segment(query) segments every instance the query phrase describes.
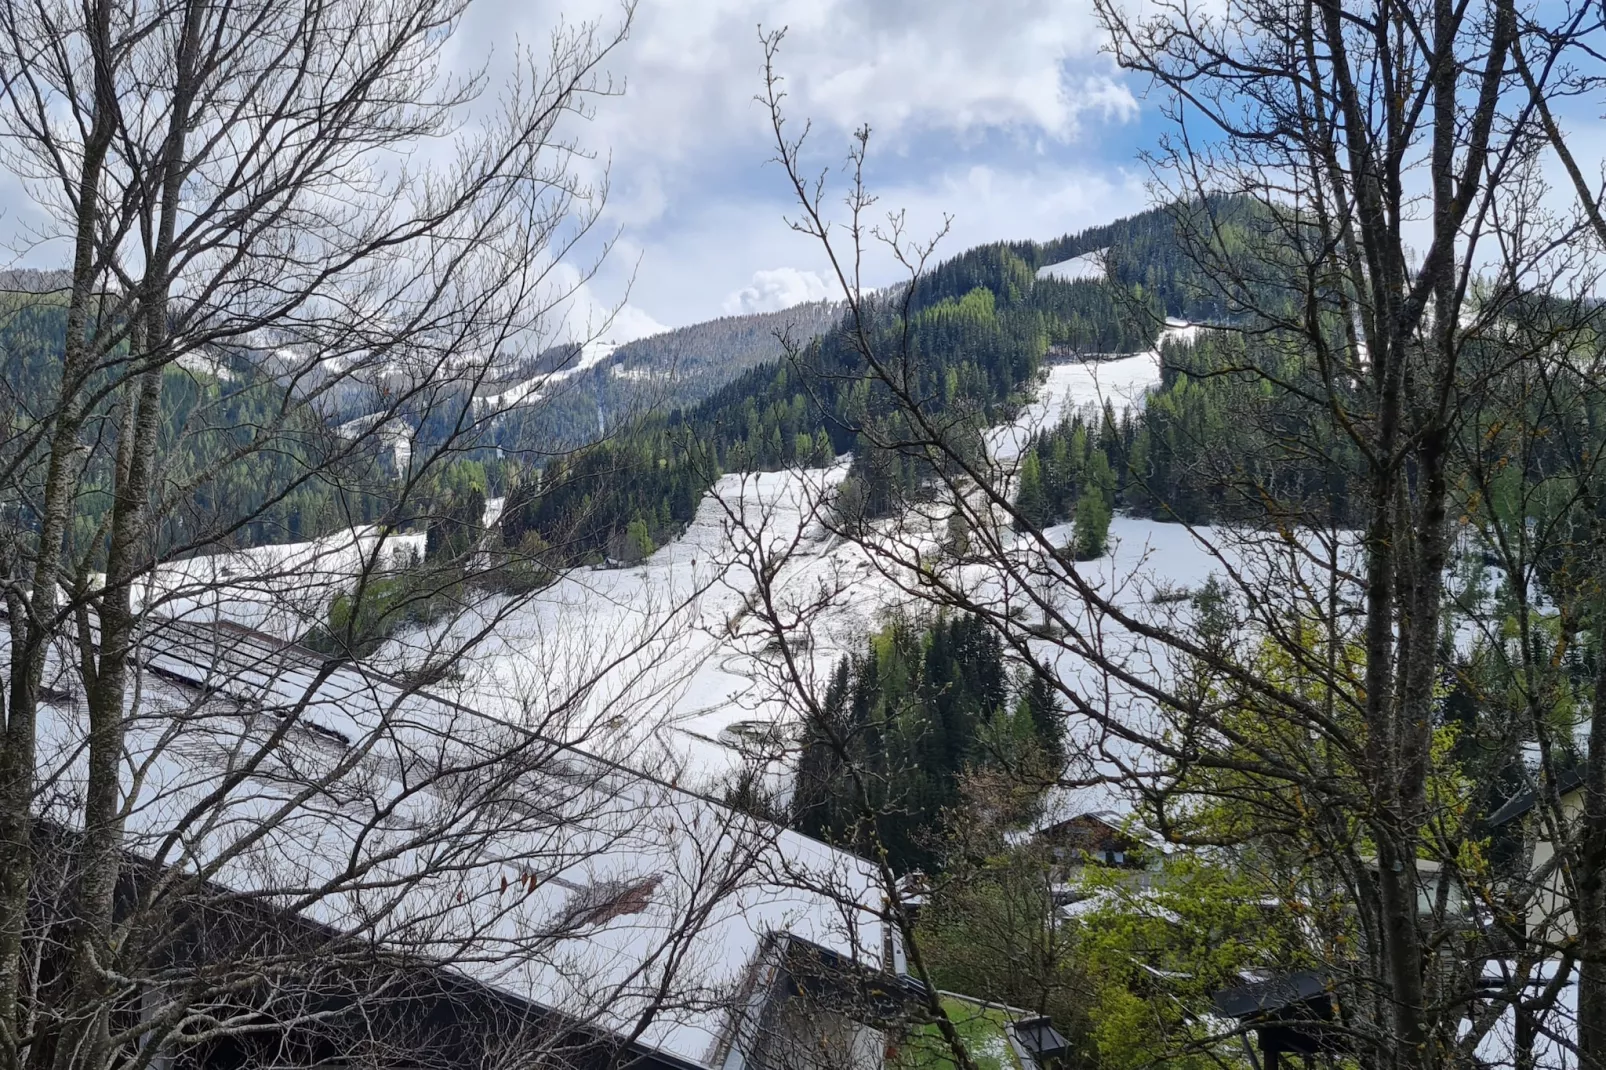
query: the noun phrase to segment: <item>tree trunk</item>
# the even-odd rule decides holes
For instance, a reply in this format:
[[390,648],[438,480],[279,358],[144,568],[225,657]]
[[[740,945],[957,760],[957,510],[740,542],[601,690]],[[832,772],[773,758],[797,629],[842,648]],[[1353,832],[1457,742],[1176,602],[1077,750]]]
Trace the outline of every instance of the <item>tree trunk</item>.
[[1579,830],[1576,925],[1579,963],[1578,996],[1578,1037],[1580,1066],[1585,1070],[1606,1069],[1606,628],[1597,620],[1597,664],[1584,777],[1584,809]]
[[86,139],[79,180],[71,291],[67,313],[62,367],[28,600],[12,599],[8,611],[25,613],[26,620],[12,620],[13,641],[4,745],[0,750],[0,1068],[18,1070],[21,1064],[20,959],[33,866],[31,806],[37,756],[37,705],[56,613],[61,556],[76,496],[80,460],[77,446],[82,417],[81,391],[94,359],[86,335],[100,265],[97,247],[102,170],[117,125],[111,30],[111,0],[96,0],[89,21],[95,59],[94,121]]
[[146,270],[130,336],[130,353],[145,366],[127,385],[131,395],[115,485],[106,567],[106,583],[99,601],[98,656],[89,692],[88,785],[75,915],[77,927],[71,981],[72,1002],[79,1008],[81,1033],[74,1044],[63,1044],[58,1053],[57,1070],[78,1066],[99,1069],[110,1061],[108,1022],[115,996],[106,973],[119,954],[114,898],[122,862],[124,825],[122,780],[129,667],[140,621],[132,602],[133,582],[149,554],[150,503],[161,417],[161,393],[167,336],[169,270],[185,161],[186,130],[195,89],[195,67],[203,4],[189,0],[175,59],[178,74],[160,166],[160,202],[145,208],[155,219],[156,244]]

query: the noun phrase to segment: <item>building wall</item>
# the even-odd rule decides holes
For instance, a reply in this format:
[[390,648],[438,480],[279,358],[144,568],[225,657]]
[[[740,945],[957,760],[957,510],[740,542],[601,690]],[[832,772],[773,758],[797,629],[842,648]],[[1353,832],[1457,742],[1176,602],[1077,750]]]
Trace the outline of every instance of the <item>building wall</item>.
[[[1534,936],[1545,939],[1564,940],[1574,935],[1576,927],[1571,916],[1562,876],[1559,871],[1552,871],[1543,880],[1531,904],[1529,914],[1529,930]],[[1529,867],[1529,873],[1541,873],[1550,867],[1555,856],[1554,845],[1541,834],[1535,842]],[[1562,797],[1563,815],[1569,827],[1576,828],[1583,818],[1583,792],[1575,791]],[[1531,822],[1537,826],[1537,817]]]
[[747,1063],[747,1070],[881,1070],[886,1045],[886,1034],[835,1011],[815,1005],[805,995],[795,995],[772,1004],[760,1039]]

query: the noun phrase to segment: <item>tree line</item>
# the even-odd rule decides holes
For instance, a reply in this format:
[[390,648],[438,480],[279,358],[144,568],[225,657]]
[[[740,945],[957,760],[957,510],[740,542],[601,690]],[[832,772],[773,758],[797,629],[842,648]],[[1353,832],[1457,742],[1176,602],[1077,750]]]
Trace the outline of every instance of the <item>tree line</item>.
[[837,667],[823,699],[828,718],[805,726],[789,809],[792,824],[806,834],[865,852],[882,850],[897,873],[936,872],[942,864],[941,832],[959,801],[962,780],[980,770],[1007,770],[1041,786],[1052,781],[1064,759],[1062,713],[1049,685],[1039,677],[1012,669],[996,636],[974,617],[942,617],[922,625],[908,617],[896,617]]
[[[849,451],[854,458],[841,494],[843,512],[864,517],[884,516],[931,481],[930,469],[893,445],[908,434],[907,408],[912,404],[936,422],[957,451],[980,458],[980,430],[1015,410],[1032,392],[1052,346],[1061,360],[1152,348],[1166,317],[1212,314],[1218,309],[1204,285],[1186,271],[1172,215],[1154,210],[1118,224],[1046,243],[1000,243],[978,247],[936,266],[904,290],[866,301],[862,320],[841,321],[779,362],[755,367],[694,406],[648,416],[602,443],[548,463],[510,507],[503,537],[516,546],[529,530],[578,559],[605,557],[632,525],[644,528],[653,544],[673,538],[690,521],[700,497],[724,471],[772,470],[789,465],[820,466]],[[858,331],[887,346],[906,339],[910,354],[895,383],[866,372],[858,355]],[[1073,281],[1036,277],[1037,267],[1109,246],[1108,277]]]

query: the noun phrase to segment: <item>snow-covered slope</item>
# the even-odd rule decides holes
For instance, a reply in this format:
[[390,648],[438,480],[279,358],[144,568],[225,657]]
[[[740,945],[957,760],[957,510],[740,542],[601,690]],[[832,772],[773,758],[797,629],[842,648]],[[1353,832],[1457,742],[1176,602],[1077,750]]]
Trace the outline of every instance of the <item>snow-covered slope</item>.
[[336,596],[351,588],[358,573],[398,568],[422,559],[425,547],[423,534],[382,534],[376,526],[367,526],[315,540],[197,556],[159,566],[137,594],[142,604],[163,615],[194,622],[228,621],[283,639],[299,638],[310,626],[326,622],[329,606]]
[[[823,675],[895,601],[892,592],[875,583],[863,549],[830,537],[821,523],[822,512],[848,467],[845,459],[829,469],[724,476],[703,502],[685,534],[633,568],[579,570],[528,599],[487,599],[446,627],[403,635],[382,655],[403,664],[477,631],[487,635],[452,691],[459,700],[516,720],[547,719],[553,709],[566,709],[571,731],[593,740],[606,736],[634,762],[699,782],[718,781],[742,764],[742,747],[729,729],[744,722],[785,720],[787,701],[773,680],[774,636],[765,633],[750,607],[761,574],[771,562],[781,562],[773,587],[778,597],[795,600],[800,616],[817,600],[819,611],[811,619],[810,644],[793,652]],[[851,587],[856,595],[849,601],[838,596]]]
[[1108,252],[1106,248],[1097,250],[1053,264],[1045,265],[1038,269],[1036,277],[1040,279],[1051,278],[1063,281],[1094,280],[1106,278],[1105,258]]
[[[833,669],[896,607],[914,602],[918,576],[892,561],[936,560],[947,529],[947,505],[886,521],[876,529],[886,554],[831,536],[823,521],[849,464],[845,457],[829,468],[724,476],[704,499],[688,531],[634,568],[580,570],[528,598],[493,597],[465,607],[454,621],[402,634],[379,654],[380,664],[404,672],[479,636],[473,659],[440,688],[467,705],[574,739],[620,760],[690,783],[716,785],[766,749],[768,726],[796,723],[800,698],[786,670],[800,671],[812,692],[822,695]],[[1116,517],[1106,558],[1078,566],[1078,575],[1124,611],[1162,626],[1178,626],[1189,608],[1183,596],[1227,566],[1252,572],[1282,558],[1260,546],[1246,553],[1243,534]],[[1006,481],[1031,434],[1085,405],[1135,406],[1159,379],[1159,353],[1153,352],[1095,362],[1053,365],[1036,401],[1012,423],[987,433],[992,455]],[[1003,529],[1003,546],[1042,576],[1064,613],[1140,678],[1163,684],[1174,670],[1159,654],[1090,613],[1035,547]],[[1060,675],[1090,707],[1141,720],[1155,707],[1140,689],[1093,671],[1077,656],[1043,643],[1043,655],[1058,658]],[[971,564],[947,577],[956,584],[1019,615],[1028,599],[986,566]],[[1083,744],[1112,761],[1135,763],[1141,758],[1083,715]],[[773,614],[786,621],[784,638],[768,632],[753,602],[767,590]],[[1164,337],[1187,340],[1197,328],[1172,323]],[[1067,524],[1046,533],[1057,545],[1070,541]],[[1262,580],[1272,591],[1291,580],[1268,574]]]
[[[517,719],[545,718],[551,709],[568,709],[575,730],[592,739],[609,734],[632,760],[703,784],[724,781],[762,746],[763,725],[795,721],[797,697],[784,672],[786,655],[821,695],[832,671],[896,607],[914,602],[915,574],[853,542],[831,537],[823,524],[834,488],[848,471],[845,457],[831,468],[725,476],[705,498],[687,532],[634,568],[581,570],[518,605],[501,598],[473,607],[451,628],[405,635],[386,652],[401,665],[473,631],[488,635],[455,688],[459,700]],[[1008,470],[1032,434],[1086,404],[1136,405],[1159,377],[1159,353],[1152,352],[1096,362],[1052,366],[1038,399],[1013,423],[987,435],[995,459]],[[1141,603],[1154,586],[1202,584],[1215,559],[1181,527],[1119,517],[1112,528],[1113,556],[1093,567],[1111,570],[1110,583]],[[928,515],[901,516],[877,529],[898,560],[936,554],[946,528],[946,510],[939,506]],[[761,588],[758,577],[773,565],[776,614],[789,622],[786,652],[749,607]],[[984,570],[972,569],[965,583],[1012,599]],[[1139,583],[1134,574],[1150,572],[1163,559],[1165,576]],[[1194,328],[1173,323],[1166,337],[1185,339]],[[1067,526],[1050,532],[1058,542],[1070,539]]]
[[[1127,410],[1141,405],[1146,392],[1160,383],[1160,347],[1146,352],[1051,364],[1035,398],[1012,423],[990,430],[986,436],[990,452],[998,460],[1011,460],[1022,453],[1034,433],[1053,427],[1082,407],[1112,407],[1118,416]],[[1201,327],[1170,319],[1158,339],[1159,347],[1171,342],[1193,342]]]

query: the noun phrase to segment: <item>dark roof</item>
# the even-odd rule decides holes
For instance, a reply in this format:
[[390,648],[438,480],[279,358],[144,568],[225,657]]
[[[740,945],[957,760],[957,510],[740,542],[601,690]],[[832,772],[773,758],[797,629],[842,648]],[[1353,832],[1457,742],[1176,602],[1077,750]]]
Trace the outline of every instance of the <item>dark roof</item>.
[[1062,1057],[1069,1048],[1068,1041],[1054,1029],[1048,1016],[1016,1021],[1010,1026],[1022,1047],[1036,1059],[1052,1059]]
[[[1538,803],[1538,796],[1535,789],[1529,788],[1509,799],[1487,818],[1487,825],[1491,827],[1501,826],[1529,812]],[[1557,775],[1554,786],[1559,795],[1565,795],[1581,786],[1584,778],[1584,766],[1580,763],[1567,768]]]
[[1066,826],[1090,821],[1102,825],[1111,830],[1119,833],[1125,831],[1126,821],[1122,816],[1111,810],[1093,810],[1074,814],[1057,819],[1040,827],[1039,832],[1050,832]]
[[1226,1017],[1245,1018],[1281,1010],[1298,1004],[1310,1002],[1328,992],[1328,978],[1323,971],[1305,970],[1238,987],[1221,990],[1214,994],[1213,1001],[1218,1012]]

